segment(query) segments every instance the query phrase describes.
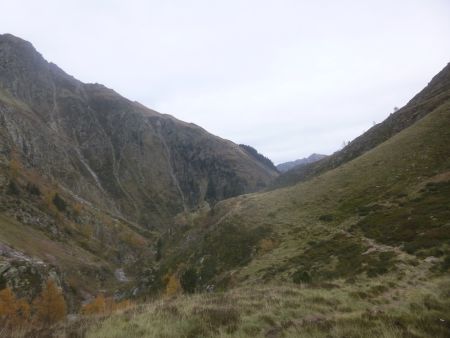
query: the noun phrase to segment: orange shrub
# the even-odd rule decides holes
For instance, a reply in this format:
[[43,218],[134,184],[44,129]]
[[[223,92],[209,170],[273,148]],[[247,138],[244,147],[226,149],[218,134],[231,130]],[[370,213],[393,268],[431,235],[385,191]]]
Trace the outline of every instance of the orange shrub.
[[260,252],[265,253],[272,250],[274,248],[275,244],[273,240],[271,239],[261,239],[259,243],[259,246]]
[[16,178],[22,171],[22,164],[20,160],[20,157],[18,153],[14,148],[11,153],[11,157],[9,165],[10,173],[11,177]]
[[100,314],[104,314],[106,311],[106,302],[105,297],[101,294],[100,294],[91,302],[83,306],[81,312],[86,315]]
[[66,304],[62,293],[53,280],[49,279],[39,295],[33,302],[33,311],[36,319],[38,323],[45,325],[50,325],[55,323],[65,318],[66,314]]
[[81,203],[77,202],[75,202],[72,206],[74,214],[76,215],[74,216],[80,216],[81,213],[83,209],[83,205]]
[[100,294],[94,300],[89,303],[84,305],[81,310],[81,313],[87,315],[108,315],[116,311],[126,309],[132,306],[134,304],[128,300],[124,300],[117,303],[113,298],[109,297],[105,298],[104,295]]
[[177,274],[173,274],[169,276],[168,279],[166,286],[165,293],[168,296],[172,296],[180,292],[182,288],[179,280],[176,275]]
[[24,324],[29,320],[30,314],[30,307],[27,301],[23,299],[17,299],[13,292],[10,288],[6,288],[0,291],[0,326],[8,328],[12,328],[17,327]]

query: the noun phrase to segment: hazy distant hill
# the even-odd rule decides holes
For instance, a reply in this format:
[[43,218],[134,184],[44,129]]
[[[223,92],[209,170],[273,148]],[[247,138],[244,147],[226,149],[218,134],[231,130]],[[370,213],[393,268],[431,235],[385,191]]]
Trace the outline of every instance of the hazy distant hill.
[[303,165],[312,163],[322,159],[326,157],[328,155],[323,155],[314,153],[309,156],[305,158],[294,160],[296,161],[291,161],[279,164],[276,166],[278,170],[282,173],[286,172],[292,169]]

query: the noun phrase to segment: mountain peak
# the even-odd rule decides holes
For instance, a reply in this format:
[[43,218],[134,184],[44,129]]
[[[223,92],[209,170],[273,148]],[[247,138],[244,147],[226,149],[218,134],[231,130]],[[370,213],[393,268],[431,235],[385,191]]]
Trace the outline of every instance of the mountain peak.
[[0,49],[1,54],[0,57],[3,61],[9,54],[10,58],[14,56],[17,58],[29,57],[31,56],[40,58],[43,61],[45,61],[42,56],[29,41],[27,41],[9,33],[0,34],[0,44],[1,48]]

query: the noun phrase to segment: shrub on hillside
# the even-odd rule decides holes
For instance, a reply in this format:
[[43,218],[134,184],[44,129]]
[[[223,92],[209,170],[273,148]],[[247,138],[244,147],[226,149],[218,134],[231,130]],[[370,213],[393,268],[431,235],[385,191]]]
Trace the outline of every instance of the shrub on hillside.
[[9,165],[10,173],[11,177],[15,178],[22,172],[23,168],[20,158],[20,156],[16,150],[14,148],[11,153],[11,157]]
[[27,183],[27,184],[26,188],[29,193],[36,196],[40,196],[41,194],[41,192],[38,186],[33,183]]
[[189,268],[181,275],[180,282],[184,292],[189,293],[193,293],[195,292],[198,278],[198,275],[195,269],[191,268]]
[[60,212],[61,210],[61,212],[66,210],[67,204],[64,200],[64,199],[61,198],[58,193],[55,193],[55,194],[52,201],[53,203]]
[[0,291],[0,336],[3,337],[2,333],[8,333],[9,329],[13,331],[18,329],[25,330],[33,325],[48,327],[65,318],[66,314],[66,304],[61,291],[52,280],[48,280],[41,292],[34,300],[30,311],[30,304],[24,299],[17,299],[11,288],[6,288]]
[[106,302],[105,297],[101,294],[94,299],[94,300],[87,304],[83,305],[82,309],[81,310],[82,314],[88,315],[97,314],[104,314],[106,311]]
[[19,195],[20,191],[17,185],[14,181],[10,181],[7,188],[7,194],[12,195]]
[[102,293],[89,303],[84,305],[81,310],[81,313],[87,315],[109,315],[119,310],[126,309],[132,306],[132,304],[129,300],[117,301],[110,297],[105,297]]
[[300,270],[297,270],[292,276],[293,282],[297,284],[306,283],[310,283],[311,281],[311,277],[308,272]]
[[33,311],[38,322],[46,326],[49,326],[65,318],[66,314],[66,304],[63,295],[61,291],[53,280],[49,279],[46,283],[40,294],[33,302]]
[[333,221],[334,218],[333,215],[329,214],[324,214],[326,215],[321,215],[319,218],[320,221],[329,222]]
[[167,296],[171,296],[175,295],[180,292],[181,288],[181,285],[179,280],[175,273],[173,274],[168,277],[166,287],[165,293]]
[[155,259],[157,261],[161,260],[162,256],[162,247],[163,245],[162,240],[163,239],[159,238],[156,244],[156,248]]
[[26,300],[22,299],[17,299],[11,288],[6,288],[0,291],[0,327],[7,329],[18,327],[24,324],[29,320],[30,314],[30,307]]

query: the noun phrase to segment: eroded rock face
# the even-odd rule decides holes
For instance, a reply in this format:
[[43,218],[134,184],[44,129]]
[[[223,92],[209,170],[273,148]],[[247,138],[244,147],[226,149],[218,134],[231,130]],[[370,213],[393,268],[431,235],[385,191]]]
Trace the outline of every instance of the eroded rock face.
[[22,252],[14,249],[5,244],[0,243],[0,289],[7,287],[12,288],[17,295],[31,299],[37,295],[45,281],[49,278],[51,278],[61,284],[60,278],[56,268],[52,267],[38,259],[32,258],[26,255]]
[[163,115],[122,97],[112,90],[97,84],[85,84],[66,74],[55,65],[47,62],[29,43],[11,35],[0,35],[0,155],[8,159],[13,151],[17,151],[24,166],[35,168],[75,194],[104,209],[150,227],[164,227],[174,215],[184,210],[195,208],[204,201],[212,203],[225,198],[257,190],[265,186],[277,176],[277,172],[253,158],[232,142],[213,136],[198,126],[182,122],[168,115]]

